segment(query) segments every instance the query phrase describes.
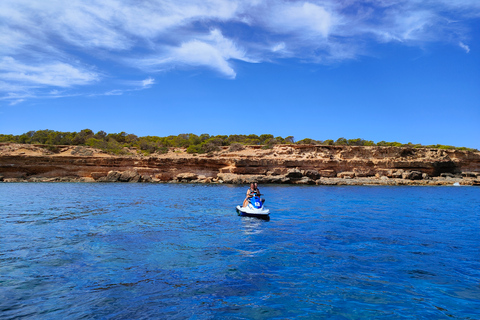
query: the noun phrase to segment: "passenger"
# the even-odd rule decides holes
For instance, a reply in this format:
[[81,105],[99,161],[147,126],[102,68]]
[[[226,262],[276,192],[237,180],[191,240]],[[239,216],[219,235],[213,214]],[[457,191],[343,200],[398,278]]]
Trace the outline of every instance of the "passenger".
[[254,193],[256,189],[255,187],[255,183],[252,182],[250,185],[250,188],[247,190],[246,197],[243,203],[243,207],[246,207],[248,205],[249,199],[253,193]]
[[258,183],[256,182],[254,182],[254,188],[256,189],[254,189],[258,196],[262,195],[261,194],[259,189],[258,188]]

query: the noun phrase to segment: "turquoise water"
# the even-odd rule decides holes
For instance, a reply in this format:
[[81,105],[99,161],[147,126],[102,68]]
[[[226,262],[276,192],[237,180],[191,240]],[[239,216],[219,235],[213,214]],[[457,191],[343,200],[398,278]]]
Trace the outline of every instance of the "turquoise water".
[[271,212],[271,221],[236,216],[234,206],[242,201],[247,187],[220,185],[122,184],[19,183],[0,185],[0,319],[139,319],[154,318],[177,319],[443,319],[480,319],[480,189],[473,187],[372,187],[260,186]]

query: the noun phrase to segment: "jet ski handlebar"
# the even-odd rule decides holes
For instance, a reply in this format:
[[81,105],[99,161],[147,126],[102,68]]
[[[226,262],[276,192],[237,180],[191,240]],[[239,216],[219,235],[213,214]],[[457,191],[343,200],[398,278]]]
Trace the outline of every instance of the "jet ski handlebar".
[[257,196],[261,196],[264,194],[256,193],[252,193],[248,195],[250,196],[249,197]]

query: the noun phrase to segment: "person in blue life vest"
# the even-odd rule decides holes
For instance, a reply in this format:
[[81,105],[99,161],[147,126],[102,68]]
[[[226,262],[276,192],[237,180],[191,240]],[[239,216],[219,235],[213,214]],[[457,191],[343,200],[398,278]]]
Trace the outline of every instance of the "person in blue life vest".
[[253,196],[253,193],[260,194],[260,192],[258,189],[258,184],[253,182],[250,184],[250,188],[247,190],[246,197],[243,203],[243,207],[246,207],[248,204],[249,198]]

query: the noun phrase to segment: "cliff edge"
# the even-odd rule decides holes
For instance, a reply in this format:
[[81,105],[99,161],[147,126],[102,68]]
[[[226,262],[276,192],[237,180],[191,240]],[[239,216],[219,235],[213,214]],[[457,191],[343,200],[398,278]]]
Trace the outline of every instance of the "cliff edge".
[[126,155],[111,155],[94,148],[78,146],[51,146],[5,143],[0,145],[0,182],[39,182],[62,181],[105,182],[186,182],[209,183],[247,183],[255,180],[261,183],[277,183],[331,185],[377,184],[390,185],[414,184],[419,185],[450,185],[456,183],[467,185],[480,185],[480,152],[473,151],[420,148],[366,146],[282,145],[276,145],[269,149],[264,149],[260,146],[245,146],[242,150],[234,151],[227,147],[223,147],[218,152],[206,154],[191,154],[180,148],[171,148],[166,154],[154,154],[147,156],[138,153],[133,149],[125,150]]

